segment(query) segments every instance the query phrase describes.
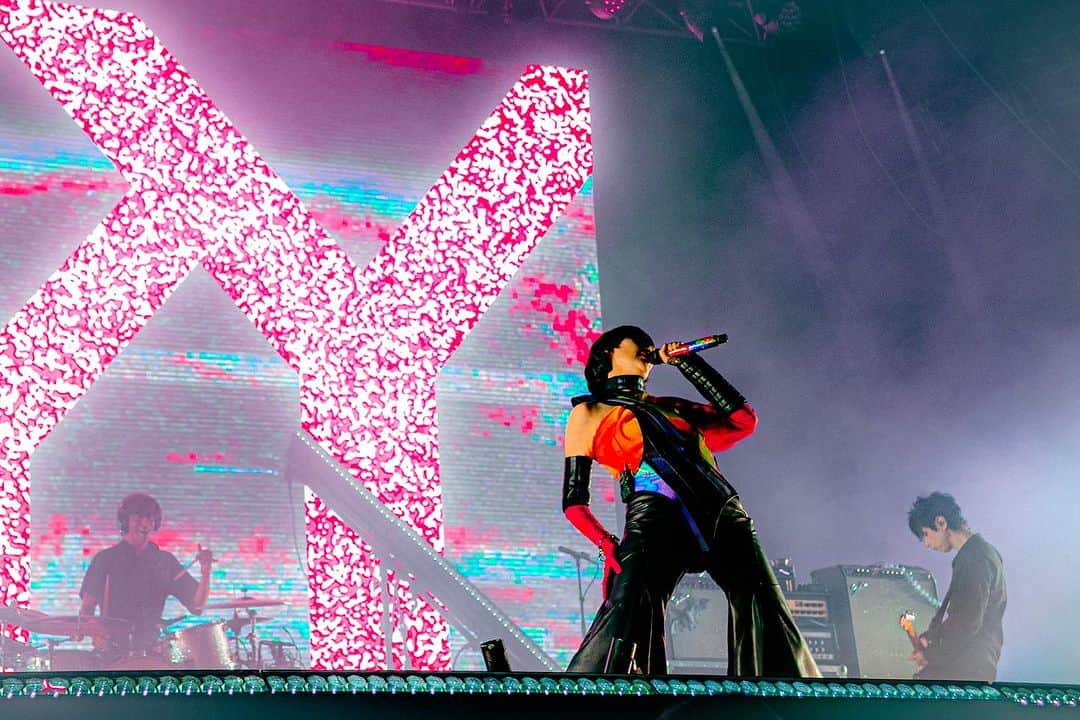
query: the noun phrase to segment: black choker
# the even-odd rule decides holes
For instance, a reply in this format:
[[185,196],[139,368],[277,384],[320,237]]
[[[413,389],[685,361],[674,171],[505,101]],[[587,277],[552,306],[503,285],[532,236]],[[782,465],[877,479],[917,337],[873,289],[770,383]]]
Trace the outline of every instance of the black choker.
[[645,394],[645,378],[638,375],[620,375],[607,378],[602,390],[599,394],[602,396],[635,396],[640,397]]

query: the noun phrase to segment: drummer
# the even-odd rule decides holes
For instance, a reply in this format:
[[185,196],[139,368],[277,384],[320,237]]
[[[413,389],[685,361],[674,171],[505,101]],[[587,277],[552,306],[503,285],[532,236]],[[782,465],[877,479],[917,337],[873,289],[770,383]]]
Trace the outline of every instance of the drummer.
[[209,594],[213,559],[211,550],[200,545],[196,558],[200,567],[200,577],[197,582],[172,553],[162,550],[150,540],[150,535],[161,527],[162,511],[157,501],[147,493],[135,493],[123,498],[117,514],[122,541],[95,554],[82,582],[80,592],[80,616],[93,616],[99,607],[102,616],[130,621],[133,629],[130,637],[95,638],[95,647],[103,651],[107,662],[131,654],[142,655],[153,654],[156,650],[163,609],[168,596],[175,596],[192,614],[200,614]]

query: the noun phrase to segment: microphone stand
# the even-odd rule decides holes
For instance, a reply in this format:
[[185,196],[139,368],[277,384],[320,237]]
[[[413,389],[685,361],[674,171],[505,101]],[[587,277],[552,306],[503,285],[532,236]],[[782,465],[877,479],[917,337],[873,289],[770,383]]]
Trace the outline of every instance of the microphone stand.
[[582,578],[582,562],[587,562],[590,564],[597,564],[589,556],[585,554],[560,545],[557,549],[562,552],[574,558],[576,570],[578,591],[579,607],[579,613],[582,636],[583,638],[586,632],[586,626],[584,617],[585,607],[584,601],[587,589],[583,587]]
[[584,638],[586,632],[586,628],[584,616],[585,607],[584,603],[585,595],[582,585],[582,560],[580,556],[575,556],[575,562],[577,577],[577,581],[579,600],[579,615],[582,638]]

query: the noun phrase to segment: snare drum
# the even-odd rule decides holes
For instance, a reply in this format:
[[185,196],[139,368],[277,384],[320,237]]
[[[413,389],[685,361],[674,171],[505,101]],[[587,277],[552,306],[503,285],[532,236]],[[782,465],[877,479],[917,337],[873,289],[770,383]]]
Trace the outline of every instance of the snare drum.
[[191,669],[235,669],[237,665],[230,650],[224,621],[217,621],[197,625],[174,633],[167,639],[168,647],[168,658],[171,666],[179,666]]

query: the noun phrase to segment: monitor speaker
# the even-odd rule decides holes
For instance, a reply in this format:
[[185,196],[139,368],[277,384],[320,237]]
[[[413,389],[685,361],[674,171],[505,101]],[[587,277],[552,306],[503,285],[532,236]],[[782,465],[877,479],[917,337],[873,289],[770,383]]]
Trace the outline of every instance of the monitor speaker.
[[727,603],[725,594],[706,574],[686,575],[675,589],[668,604],[666,617],[668,665],[670,671],[689,674],[725,674],[727,665]]
[[[667,637],[668,669],[670,673],[720,675],[727,674],[727,602],[725,594],[706,574],[685,576],[673,594],[667,608]],[[822,589],[811,586],[798,586],[786,593],[786,600],[793,617],[824,677],[847,677],[848,671],[839,657],[835,630],[830,615],[828,596]]]
[[916,627],[921,631],[925,630],[937,607],[937,590],[933,575],[923,568],[891,565],[869,566],[839,565],[812,571],[811,576],[814,583],[825,587],[829,597],[832,620],[835,625],[840,659],[848,668],[850,677],[910,679],[916,668],[908,658],[912,650],[909,639],[899,625],[899,616],[906,611],[914,611]]

